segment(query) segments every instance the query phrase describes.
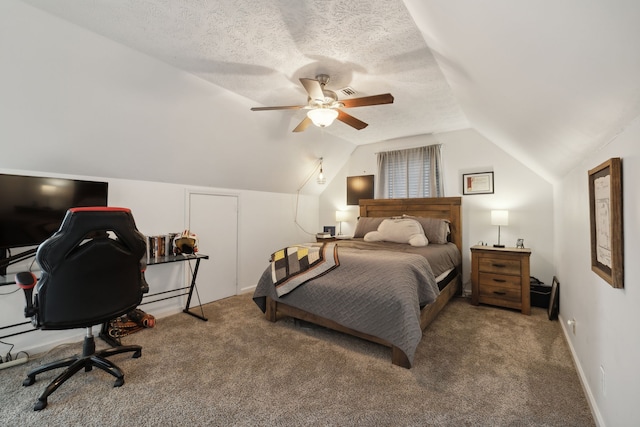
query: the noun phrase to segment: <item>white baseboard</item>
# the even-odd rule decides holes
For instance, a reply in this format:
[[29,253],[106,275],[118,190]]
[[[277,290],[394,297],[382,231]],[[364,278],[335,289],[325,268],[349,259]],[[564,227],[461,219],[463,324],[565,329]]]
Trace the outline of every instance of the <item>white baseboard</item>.
[[587,381],[586,376],[583,370],[571,341],[567,327],[567,324],[563,317],[559,315],[558,319],[564,334],[564,338],[568,345],[583,389],[587,398],[588,403],[597,426],[600,427],[605,427],[605,425],[590,387]]
[[[84,338],[85,334],[85,330],[80,328],[81,329],[66,330],[65,333],[57,333],[54,331],[46,331],[48,332],[43,339],[40,339],[30,345],[25,346],[19,351],[29,354],[29,359],[38,358],[55,348],[64,345],[69,345],[81,342]],[[93,329],[94,336],[98,334],[99,329]],[[79,344],[80,350],[83,344]],[[34,333],[38,333],[40,331],[34,331]]]
[[253,285],[248,287],[242,288],[239,290],[239,294],[243,294],[256,291],[255,290],[257,285]]

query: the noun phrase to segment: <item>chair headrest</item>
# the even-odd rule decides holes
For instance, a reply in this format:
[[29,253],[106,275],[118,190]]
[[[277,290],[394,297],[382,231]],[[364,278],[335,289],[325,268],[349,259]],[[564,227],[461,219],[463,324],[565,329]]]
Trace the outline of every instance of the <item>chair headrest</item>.
[[143,235],[138,231],[130,209],[118,207],[77,207],[68,210],[58,231],[51,237],[41,244],[36,255],[39,264],[44,268],[50,263],[55,263],[86,239],[99,237],[102,233],[113,232],[121,245],[136,253],[140,253],[140,259],[144,256],[146,249],[146,243]]

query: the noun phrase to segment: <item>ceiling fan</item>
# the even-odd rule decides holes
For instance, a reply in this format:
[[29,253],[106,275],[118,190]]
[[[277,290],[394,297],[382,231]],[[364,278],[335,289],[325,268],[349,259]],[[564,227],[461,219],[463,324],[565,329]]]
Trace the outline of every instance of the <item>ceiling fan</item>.
[[346,124],[358,130],[365,128],[368,124],[344,112],[339,108],[348,108],[377,105],[393,103],[394,97],[389,93],[351,99],[339,100],[335,92],[324,88],[329,81],[329,76],[325,74],[316,75],[316,79],[300,78],[301,82],[308,94],[308,98],[307,105],[287,106],[259,107],[250,108],[254,111],[279,110],[286,109],[304,109],[308,110],[307,115],[292,132],[302,132],[312,123],[319,127],[325,127],[331,125],[336,118]]

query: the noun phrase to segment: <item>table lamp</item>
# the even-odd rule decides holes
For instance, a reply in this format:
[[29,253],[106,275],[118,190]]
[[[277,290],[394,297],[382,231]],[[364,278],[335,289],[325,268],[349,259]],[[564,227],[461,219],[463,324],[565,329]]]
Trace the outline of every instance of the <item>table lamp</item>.
[[337,210],[335,215],[335,219],[339,224],[339,231],[338,236],[342,235],[341,230],[341,223],[349,220],[349,212],[345,211]]
[[494,247],[499,248],[504,248],[505,245],[500,244],[500,226],[508,226],[508,210],[491,210],[491,225],[498,225],[498,243],[493,245]]

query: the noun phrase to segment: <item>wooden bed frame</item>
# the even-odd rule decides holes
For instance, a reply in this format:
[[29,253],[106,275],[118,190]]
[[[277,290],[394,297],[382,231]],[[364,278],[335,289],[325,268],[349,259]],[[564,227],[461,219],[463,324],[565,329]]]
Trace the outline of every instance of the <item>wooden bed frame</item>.
[[[444,198],[373,199],[360,200],[360,217],[385,217],[405,215],[446,219],[450,222],[451,240],[462,253],[462,242],[461,197],[448,197]],[[269,320],[275,322],[278,317],[285,316],[292,317],[364,339],[373,342],[392,348],[392,364],[410,369],[411,365],[405,353],[401,350],[385,340],[347,328],[333,321],[291,306],[267,297],[265,317]],[[461,264],[457,269],[457,274],[441,292],[436,301],[426,306],[421,310],[420,323],[423,330],[435,319],[437,315],[447,303],[461,288]]]

